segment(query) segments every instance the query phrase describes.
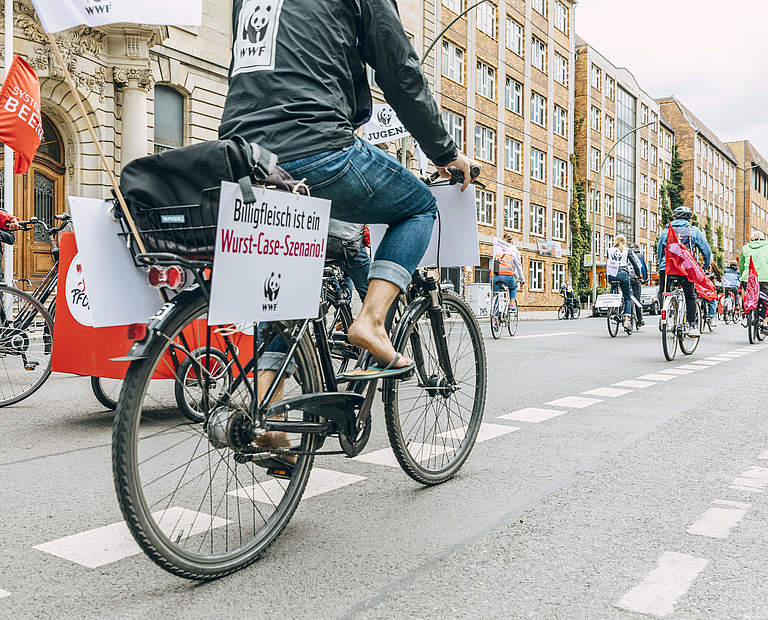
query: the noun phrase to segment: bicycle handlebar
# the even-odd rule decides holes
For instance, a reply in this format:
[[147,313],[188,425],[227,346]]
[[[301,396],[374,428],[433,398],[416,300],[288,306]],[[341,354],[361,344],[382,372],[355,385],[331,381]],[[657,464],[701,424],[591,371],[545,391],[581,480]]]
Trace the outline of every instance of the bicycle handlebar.
[[[450,185],[463,184],[465,180],[463,171],[455,167],[450,167],[446,169],[451,175],[450,179],[446,179]],[[485,187],[482,183],[476,180],[479,177],[481,170],[479,166],[471,166],[470,173],[473,180],[470,182],[483,188]],[[427,183],[431,184],[437,181],[441,178],[439,170],[428,176]]]
[[62,223],[58,226],[50,226],[35,216],[25,221],[19,221],[20,229],[22,231],[28,231],[33,230],[35,226],[41,226],[47,235],[54,235],[63,230],[70,222],[72,218],[69,214],[63,213],[54,216],[54,219]]

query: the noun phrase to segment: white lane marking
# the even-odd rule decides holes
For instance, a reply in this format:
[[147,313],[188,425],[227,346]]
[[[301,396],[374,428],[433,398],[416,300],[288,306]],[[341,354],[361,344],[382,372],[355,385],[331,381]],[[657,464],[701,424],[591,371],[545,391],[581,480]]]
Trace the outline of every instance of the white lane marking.
[[707,565],[708,560],[676,552],[666,552],[659,558],[658,565],[651,572],[647,574],[642,583],[631,589],[616,603],[617,607],[631,611],[659,616],[666,616],[674,613],[674,606],[677,600],[686,593],[696,578]]
[[498,419],[536,423],[562,415],[567,412],[558,410],[531,407],[529,408],[524,408],[504,415],[498,416]]
[[642,380],[659,381],[667,381],[671,380],[675,378],[675,376],[656,373],[652,373],[638,377],[638,379]]
[[621,387],[640,388],[644,388],[652,386],[657,384],[654,382],[644,381],[630,380],[614,383],[613,385]]
[[684,364],[686,365],[682,365],[675,367],[679,369],[697,371],[703,369],[703,367],[702,366],[698,366],[691,364]]
[[691,374],[695,371],[677,368],[676,368],[674,369],[669,369],[658,371],[662,374],[679,375],[684,375]]
[[761,490],[750,487],[743,486],[737,485],[730,485],[730,489],[740,490],[752,493],[762,494],[764,492]]
[[734,479],[731,484],[744,489],[755,491],[759,491],[768,484],[768,468],[760,467],[752,467],[741,473],[740,476]]
[[691,363],[694,365],[696,365],[705,367],[717,365],[723,362],[718,361],[714,361],[701,360],[697,361]]
[[[517,427],[486,423],[482,423],[478,432],[476,443],[480,443],[521,429]],[[437,436],[459,440],[463,439],[467,427],[462,427],[450,430],[440,434]]]
[[725,500],[719,500],[712,502],[713,506],[706,510],[704,514],[694,523],[687,530],[689,534],[714,538],[725,539],[729,536],[730,532],[744,517],[747,511],[750,507],[750,504]]
[[[326,493],[366,480],[365,477],[313,467],[302,498],[304,500]],[[265,482],[240,488],[228,493],[228,495],[266,504],[277,504],[282,500],[287,482],[272,478]]]
[[763,451],[758,457],[759,459],[764,460],[768,460],[768,451]]
[[517,340],[522,339],[543,338],[577,334],[579,332],[555,332],[553,333],[534,334],[519,336],[517,336],[513,339]]
[[730,361],[732,359],[729,357],[721,356],[719,355],[715,355],[717,356],[713,356],[706,358],[705,359],[705,360],[710,361],[718,361],[722,362],[726,361]]
[[744,354],[742,353],[721,353],[723,354],[719,354],[715,357],[722,358],[734,359],[740,357]]
[[609,397],[618,397],[632,392],[632,390],[624,389],[620,389],[608,387],[600,387],[602,388],[597,388],[587,391],[581,393],[583,394],[596,396]]
[[7,591],[0,589],[0,599],[5,598],[11,596],[11,593]]
[[580,409],[602,402],[601,399],[588,398],[569,396],[545,403],[547,405],[558,407],[562,407]]
[[[89,568],[97,568],[140,553],[141,551],[124,521],[72,535],[33,547],[36,549]],[[166,510],[153,513],[153,517],[166,535],[173,539],[184,539],[225,525],[231,521],[181,507],[173,507]]]
[[[352,459],[353,461],[357,461],[397,468],[401,467],[391,447],[381,449],[368,453],[364,453]],[[420,462],[428,461],[431,458],[440,456],[448,450],[441,445],[414,442],[409,445],[409,453],[413,456],[419,458]]]

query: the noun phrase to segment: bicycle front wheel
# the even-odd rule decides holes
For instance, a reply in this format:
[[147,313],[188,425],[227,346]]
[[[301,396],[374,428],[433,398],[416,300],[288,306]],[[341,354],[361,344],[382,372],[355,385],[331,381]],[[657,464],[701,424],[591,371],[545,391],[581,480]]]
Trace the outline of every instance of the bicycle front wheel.
[[510,336],[514,336],[517,332],[519,323],[519,311],[516,305],[514,308],[510,308],[508,318],[507,325],[508,331]]
[[559,308],[558,313],[558,319],[563,321],[566,317],[567,313],[567,309],[565,304],[564,304]]
[[662,342],[664,355],[667,361],[673,361],[676,355],[678,342],[677,331],[678,327],[677,323],[678,307],[677,298],[671,297],[666,308],[666,319],[662,323]]
[[442,311],[448,356],[454,377],[454,382],[448,380],[438,349],[427,303],[413,316],[395,344],[398,351],[415,360],[418,367],[410,380],[389,380],[384,383],[385,418],[389,439],[398,462],[410,477],[423,485],[435,485],[452,478],[466,461],[473,447],[482,421],[485,403],[487,374],[485,349],[481,333],[470,307],[455,294],[443,293]]
[[[250,420],[252,366],[245,365],[246,383],[240,373],[233,383],[224,405],[216,396],[199,401],[209,404],[204,424],[195,424],[180,414],[175,397],[175,385],[186,380],[178,375],[181,362],[211,338],[204,320],[208,309],[205,300],[200,297],[178,311],[152,345],[146,358],[131,363],[119,401],[113,432],[113,473],[119,503],[128,527],[143,551],[159,566],[178,576],[202,581],[223,576],[254,562],[279,536],[298,505],[310,475],[317,438],[308,434],[274,437],[276,444],[300,449],[291,479],[285,480],[270,476],[265,463],[248,446],[230,449],[228,429]],[[304,336],[295,355],[296,371],[285,383],[278,400],[321,390],[322,386],[310,339]],[[291,411],[289,421],[312,421],[306,414]],[[204,366],[197,371],[204,375]]]
[[[701,339],[701,334],[704,334],[702,329],[698,338],[690,338],[687,334],[683,334],[679,339],[679,346],[684,355],[692,355],[698,347]],[[694,323],[694,325],[705,322],[700,315]],[[697,305],[697,312],[701,315],[703,314],[700,307]]]
[[578,319],[580,318],[581,308],[579,303],[577,303],[574,307],[573,312],[573,316],[572,314],[573,319]]
[[614,308],[609,308],[607,315],[607,324],[609,335],[613,338],[617,337],[619,326],[619,322],[618,309]]
[[43,385],[50,375],[52,346],[53,322],[48,312],[34,297],[16,288],[0,285],[0,378],[0,407],[8,406],[19,402],[29,397]]

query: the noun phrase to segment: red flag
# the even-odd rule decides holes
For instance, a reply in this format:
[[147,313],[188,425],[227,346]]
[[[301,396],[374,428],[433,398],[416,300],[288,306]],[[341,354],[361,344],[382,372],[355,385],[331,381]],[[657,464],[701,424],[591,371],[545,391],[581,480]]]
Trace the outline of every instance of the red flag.
[[745,294],[743,303],[745,312],[749,312],[757,308],[758,306],[760,291],[760,287],[758,279],[758,275],[751,256],[750,257],[749,272],[747,284],[747,289]]
[[43,137],[40,103],[40,84],[34,69],[19,56],[15,56],[9,72],[0,90],[0,141],[14,150],[16,154],[14,174],[23,174],[27,172]]
[[712,301],[718,298],[716,290],[714,286],[710,288],[705,287],[698,283],[695,283],[695,289],[698,297],[704,299],[708,301]]
[[666,253],[665,272],[667,276],[676,275],[680,275],[684,276],[702,290],[708,292],[715,292],[715,286],[706,275],[702,268],[695,259],[689,248],[679,242],[677,235],[671,223],[668,225],[668,234],[666,242]]

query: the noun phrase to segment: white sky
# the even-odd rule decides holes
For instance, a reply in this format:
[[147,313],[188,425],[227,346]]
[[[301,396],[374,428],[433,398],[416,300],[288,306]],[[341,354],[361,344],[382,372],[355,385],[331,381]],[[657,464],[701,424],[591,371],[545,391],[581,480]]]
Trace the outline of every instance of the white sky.
[[760,0],[579,0],[576,10],[576,32],[616,66],[624,66],[633,73],[641,88],[656,98],[673,94],[724,141],[749,139],[764,156],[768,157],[768,2]]

